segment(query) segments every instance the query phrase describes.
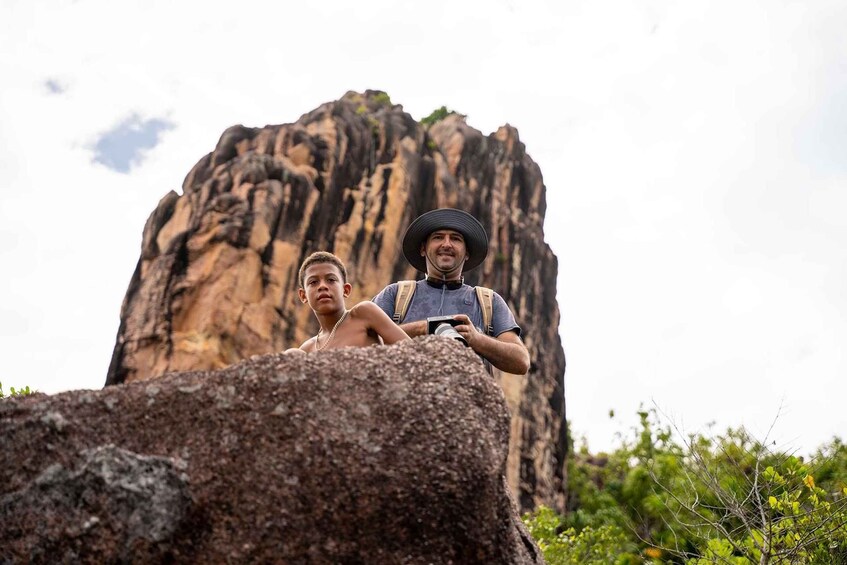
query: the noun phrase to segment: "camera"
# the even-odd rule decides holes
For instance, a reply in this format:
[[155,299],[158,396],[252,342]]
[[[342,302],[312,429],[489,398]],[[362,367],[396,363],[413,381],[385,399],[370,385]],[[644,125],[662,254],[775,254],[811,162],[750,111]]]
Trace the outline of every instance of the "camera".
[[453,327],[462,323],[450,316],[440,316],[438,317],[427,317],[427,334],[436,335],[454,339],[461,342],[467,347],[468,343],[462,335]]

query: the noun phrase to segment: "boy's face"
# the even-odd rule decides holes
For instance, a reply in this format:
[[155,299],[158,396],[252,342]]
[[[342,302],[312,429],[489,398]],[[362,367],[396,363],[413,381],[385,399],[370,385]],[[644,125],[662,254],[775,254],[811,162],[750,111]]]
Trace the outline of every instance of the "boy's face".
[[339,268],[331,263],[316,263],[308,267],[304,274],[304,288],[300,288],[298,293],[302,302],[307,303],[317,313],[331,312],[345,307],[344,299],[349,296],[353,286],[348,283],[344,283]]

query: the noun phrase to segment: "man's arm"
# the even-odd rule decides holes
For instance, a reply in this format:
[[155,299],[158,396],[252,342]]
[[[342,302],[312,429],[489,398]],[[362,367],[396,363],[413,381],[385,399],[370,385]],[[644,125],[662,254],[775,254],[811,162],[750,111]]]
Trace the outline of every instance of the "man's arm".
[[428,330],[427,320],[421,320],[413,322],[401,324],[399,327],[411,338],[428,334]]
[[[462,314],[453,317],[463,323],[454,328],[467,340],[469,346],[478,354],[485,358],[494,366],[502,371],[513,374],[522,375],[528,372],[530,364],[529,353],[519,336],[514,331],[505,331],[495,338],[477,331],[468,316]],[[426,333],[426,325],[424,321],[424,333]]]

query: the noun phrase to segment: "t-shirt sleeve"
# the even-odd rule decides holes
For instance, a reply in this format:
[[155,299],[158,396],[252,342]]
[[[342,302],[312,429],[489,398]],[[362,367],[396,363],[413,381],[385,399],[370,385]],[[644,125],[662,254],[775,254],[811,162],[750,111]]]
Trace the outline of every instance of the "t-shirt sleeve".
[[522,330],[518,325],[511,311],[501,296],[496,291],[493,295],[493,305],[492,324],[495,337],[507,331],[515,331],[520,338]]
[[371,300],[386,313],[389,317],[393,317],[397,288],[397,283],[392,283],[387,286]]

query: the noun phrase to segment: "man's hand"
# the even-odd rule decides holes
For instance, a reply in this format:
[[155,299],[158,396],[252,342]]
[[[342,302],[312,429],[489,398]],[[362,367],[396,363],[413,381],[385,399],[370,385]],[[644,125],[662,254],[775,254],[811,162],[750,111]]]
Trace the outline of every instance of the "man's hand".
[[466,314],[460,314],[452,317],[461,323],[454,327],[458,333],[464,337],[470,347],[478,354],[484,357],[493,365],[502,371],[513,374],[521,375],[526,374],[529,369],[530,361],[528,351],[518,335],[513,331],[505,331],[495,338],[478,331]]
[[467,315],[461,314],[452,316],[455,320],[460,321],[459,325],[454,326],[454,328],[466,341],[469,347],[477,351],[479,337],[484,335],[479,332],[473,324]]

